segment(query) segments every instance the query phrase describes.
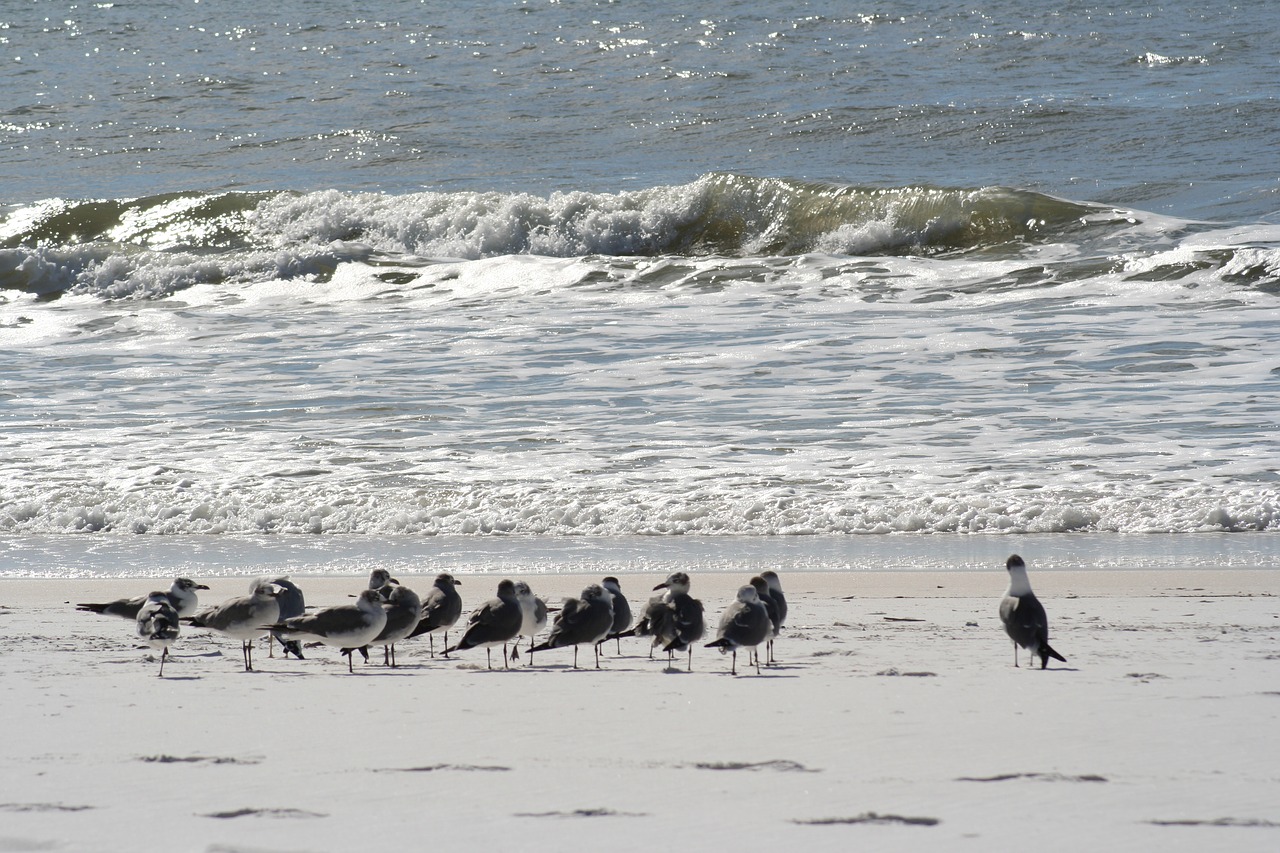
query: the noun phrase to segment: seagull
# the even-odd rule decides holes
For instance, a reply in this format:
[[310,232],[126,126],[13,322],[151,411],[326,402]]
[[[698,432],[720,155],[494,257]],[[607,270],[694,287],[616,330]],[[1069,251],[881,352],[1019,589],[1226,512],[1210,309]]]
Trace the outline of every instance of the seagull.
[[691,672],[692,645],[703,638],[705,631],[703,602],[693,598],[686,592],[673,593],[666,605],[670,612],[663,636],[671,635],[671,639],[664,642],[661,648],[668,653],[668,664],[670,667],[675,652],[688,650],[687,671]]
[[391,575],[389,571],[383,568],[377,568],[372,571],[369,578],[368,585],[368,589],[380,590],[389,583],[399,583]]
[[[769,584],[769,597],[773,597],[773,603],[778,607],[778,623],[777,630],[773,632],[773,638],[780,634],[787,623],[787,597],[782,592],[782,582],[775,571],[770,570],[760,573],[765,583]],[[769,637],[769,663],[776,663],[773,657],[773,639]]]
[[629,637],[644,636],[653,637],[650,648],[650,656],[652,660],[652,648],[662,643],[660,634],[668,613],[666,604],[675,589],[688,589],[688,575],[682,572],[676,572],[669,575],[667,579],[653,587],[654,591],[667,590],[663,595],[651,597],[645,606],[640,618],[632,628],[623,632],[619,636]]
[[440,573],[436,578],[432,588],[422,601],[422,618],[411,634],[410,638],[426,633],[431,641],[431,656],[434,657],[434,631],[443,630],[446,648],[448,644],[448,631],[460,618],[462,610],[462,600],[455,587],[461,583],[448,573]]
[[665,581],[656,585],[653,590],[666,590],[665,594],[650,599],[636,628],[629,632],[624,632],[622,636],[652,636],[650,655],[653,647],[659,647],[668,653],[668,667],[671,666],[674,653],[680,651],[688,651],[687,671],[691,671],[692,644],[701,639],[705,633],[703,604],[689,595],[691,580],[686,572],[672,572]]
[[349,672],[354,672],[351,657],[353,652],[370,644],[381,634],[388,620],[378,589],[366,589],[361,591],[353,605],[342,605],[321,609],[312,614],[299,616],[270,625],[271,629],[287,636],[296,635],[310,637],[329,646],[339,648],[348,659]]
[[616,577],[605,577],[602,583],[603,587],[612,596],[613,614],[613,623],[609,633],[605,639],[615,638],[618,653],[620,653],[620,635],[632,626],[632,612],[628,601],[624,595]]
[[[736,674],[736,648],[749,647],[754,650],[767,639],[771,629],[771,624],[765,605],[760,601],[755,587],[748,584],[739,588],[735,601],[731,603],[722,616],[717,633],[717,639],[705,646],[720,648],[721,652],[731,651],[733,655],[732,674]],[[758,654],[754,665],[759,675]]]
[[[180,617],[192,616],[198,606],[197,590],[208,590],[209,586],[198,584],[189,578],[175,578],[167,594]],[[148,597],[144,595],[131,598],[124,598],[105,603],[81,603],[76,605],[77,610],[135,620]]]
[[566,598],[555,620],[547,640],[529,652],[574,645],[574,669],[577,669],[578,644],[595,645],[596,669],[600,668],[598,643],[604,639],[612,627],[614,618],[611,597],[601,584],[591,584],[584,589],[579,598]]
[[770,569],[761,573],[761,577],[767,582],[769,591],[778,609],[779,629],[785,626],[788,613],[788,607],[786,598],[783,592],[778,574]]
[[372,640],[372,645],[384,645],[384,664],[395,668],[395,643],[407,638],[417,626],[421,618],[422,610],[421,600],[412,590],[397,583],[384,586],[379,592],[389,589],[382,606],[386,614],[385,628]]
[[[265,576],[255,579],[250,586],[251,593],[261,583],[271,583],[281,588],[281,592],[276,596],[280,608],[279,621],[302,615],[305,611],[305,599],[301,589],[286,576],[273,577]],[[300,642],[296,640],[288,640],[273,633],[269,636],[280,641],[286,659],[291,653],[299,659],[303,659]]]
[[221,604],[205,608],[186,620],[191,625],[212,630],[241,641],[245,671],[252,671],[252,641],[263,634],[268,627],[279,620],[279,605],[277,599],[281,587],[269,582],[256,584],[251,595],[229,599]]
[[1009,557],[1006,565],[1010,578],[1009,586],[999,605],[999,614],[1008,635],[1013,640],[1015,655],[1015,667],[1018,667],[1018,647],[1027,648],[1034,655],[1039,654],[1041,661],[1041,669],[1045,669],[1050,657],[1065,663],[1066,659],[1049,646],[1047,619],[1044,608],[1031,589],[1023,559],[1016,554]]
[[452,651],[465,650],[476,647],[486,647],[489,667],[491,669],[491,650],[493,646],[502,644],[504,668],[508,668],[506,644],[518,636],[523,619],[523,614],[516,594],[514,582],[504,578],[498,585],[496,598],[491,599],[472,613],[469,619],[468,626],[461,639],[456,645],[445,650],[446,657]]
[[[515,582],[516,595],[521,607],[522,615],[522,622],[518,636],[529,638],[530,642],[529,664],[532,664],[532,653],[534,646],[533,638],[546,627],[548,619],[548,611],[545,601],[534,594],[528,584],[524,582]],[[512,652],[512,659],[517,658],[519,653],[518,646]]]
[[149,594],[140,608],[136,620],[136,634],[153,649],[162,649],[159,676],[163,678],[163,668],[168,652],[168,647],[178,638],[180,627],[178,611],[172,602],[169,593],[158,591]]
[[770,621],[770,634],[766,641],[766,664],[773,664],[772,650],[773,640],[779,633],[781,626],[781,620],[778,607],[770,592],[767,581],[761,576],[753,576],[749,582],[757,592],[757,596],[764,605]]

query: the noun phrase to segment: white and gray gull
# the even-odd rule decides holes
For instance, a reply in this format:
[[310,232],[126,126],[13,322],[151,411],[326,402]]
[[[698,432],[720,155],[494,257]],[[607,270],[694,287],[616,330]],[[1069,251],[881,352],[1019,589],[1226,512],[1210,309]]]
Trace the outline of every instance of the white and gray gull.
[[425,634],[429,635],[431,656],[434,657],[434,632],[443,631],[445,647],[448,647],[448,629],[456,624],[461,615],[463,606],[462,599],[455,587],[462,584],[449,573],[441,573],[436,576],[432,589],[422,598],[422,617],[418,624],[410,635],[410,638]]
[[469,618],[468,625],[457,645],[445,649],[446,657],[450,652],[479,647],[486,648],[488,665],[491,670],[491,648],[502,644],[504,668],[508,668],[507,644],[518,637],[523,620],[523,615],[513,581],[504,578],[498,585],[497,596],[475,610]]
[[167,658],[169,646],[178,638],[180,629],[180,617],[170,598],[169,594],[163,591],[149,593],[139,610],[136,619],[136,632],[139,638],[153,649],[161,649],[159,676],[163,677],[164,664]]
[[[280,609],[279,621],[301,615],[306,611],[305,598],[301,589],[286,576],[265,576],[255,579],[250,586],[251,592],[263,583],[271,583],[281,588],[276,598]],[[290,640],[273,633],[268,636],[280,641],[286,659],[291,653],[301,661],[303,657],[300,641]],[[271,647],[269,638],[269,653]]]
[[185,620],[191,625],[208,629],[241,641],[242,653],[245,671],[252,671],[252,641],[265,634],[269,626],[279,620],[279,606],[277,598],[282,588],[270,582],[258,582],[251,595],[231,598],[218,605],[205,608]]
[[634,628],[620,636],[651,636],[650,658],[653,648],[658,647],[667,652],[669,668],[676,652],[688,651],[687,671],[691,671],[692,645],[702,639],[705,631],[704,620],[704,610],[702,602],[690,596],[691,580],[687,573],[678,571],[670,574],[665,581],[656,585],[653,590],[666,590],[663,595],[651,598],[646,605],[640,619]]
[[622,591],[620,583],[616,577],[610,576],[603,579],[602,584],[605,590],[612,597],[613,615],[613,623],[609,633],[605,639],[615,639],[617,650],[620,654],[620,637],[631,627],[633,616],[629,603]]
[[366,589],[361,591],[353,605],[340,605],[322,609],[310,614],[296,617],[270,625],[271,629],[287,637],[310,637],[328,646],[337,648],[348,658],[349,672],[354,672],[351,657],[353,652],[372,643],[386,626],[387,615],[382,605],[382,599],[377,589]]
[[1050,657],[1065,663],[1066,659],[1049,645],[1047,618],[1044,608],[1031,588],[1023,559],[1015,554],[1008,558],[1006,566],[1009,576],[1009,586],[999,605],[999,615],[1007,633],[1014,645],[1014,663],[1018,667],[1018,647],[1025,648],[1041,658],[1041,669],[1045,669]]
[[[548,620],[548,609],[544,600],[533,593],[531,588],[525,581],[515,582],[516,595],[522,611],[522,622],[518,637],[524,637],[529,639],[529,663],[532,664],[532,654],[536,635],[546,628]],[[519,642],[512,651],[511,656],[513,660],[519,657]]]
[[600,669],[600,654],[598,645],[608,634],[613,624],[613,610],[611,597],[600,584],[591,584],[584,589],[579,598],[566,598],[556,618],[546,641],[530,650],[538,651],[572,645],[574,649],[574,660],[573,667],[577,669],[578,645],[590,644],[595,651],[596,669]]
[[[188,578],[174,578],[167,595],[181,618],[193,615],[198,606],[197,590],[209,590],[208,586],[196,582]],[[133,597],[118,599],[110,602],[100,603],[80,603],[76,605],[77,610],[135,620],[143,604],[148,600],[148,594]]]
[[[764,604],[760,601],[756,589],[748,584],[739,588],[735,601],[731,603],[722,616],[717,633],[717,639],[707,644],[708,648],[718,648],[723,652],[733,652],[731,673],[736,675],[736,651],[740,646],[755,651],[760,643],[765,642],[771,632],[771,622]],[[759,675],[758,653],[755,660],[756,671]]]
[[378,592],[386,594],[382,606],[387,616],[385,627],[374,639],[370,645],[382,645],[384,649],[384,664],[393,668],[397,665],[395,657],[395,644],[409,636],[421,621],[422,609],[420,597],[409,588],[396,583],[383,588]]

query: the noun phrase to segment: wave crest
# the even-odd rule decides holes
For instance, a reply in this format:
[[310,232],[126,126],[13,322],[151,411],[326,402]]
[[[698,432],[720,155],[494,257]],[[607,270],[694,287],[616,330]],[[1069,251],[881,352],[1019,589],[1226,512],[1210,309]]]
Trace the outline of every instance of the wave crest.
[[121,201],[48,200],[13,210],[0,223],[0,288],[50,295],[71,291],[104,296],[165,296],[195,284],[260,281],[294,277],[327,278],[341,262],[363,260],[377,252],[385,263],[412,263],[421,259],[476,259],[508,255],[581,256],[778,257],[815,253],[857,256],[1016,253],[1026,247],[1120,233],[1134,226],[1133,214],[1010,188],[866,187],[713,174],[688,184],[617,193],[561,192],[544,197],[521,193],[475,192],[424,192],[401,195],[323,191],[308,193],[181,193]]

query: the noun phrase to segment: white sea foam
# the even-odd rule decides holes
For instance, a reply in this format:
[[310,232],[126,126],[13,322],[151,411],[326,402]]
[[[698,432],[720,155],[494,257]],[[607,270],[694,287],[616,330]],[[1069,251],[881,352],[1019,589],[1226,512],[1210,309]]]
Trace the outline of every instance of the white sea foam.
[[[1047,266],[1028,278],[1027,259],[858,258],[824,255],[752,258],[500,256],[471,261],[391,260],[367,244],[331,242],[332,274],[195,285],[165,300],[106,302],[86,294],[43,305],[16,296],[0,306],[0,330],[11,350],[4,423],[14,472],[0,484],[0,532],[507,534],[707,534],[1180,532],[1275,529],[1279,501],[1273,409],[1275,297],[1221,273],[1233,258],[1208,267],[1215,240],[1200,234],[1186,246],[1122,255],[1089,276],[1056,276],[1077,260],[1043,245],[1028,254]],[[1272,250],[1245,248],[1251,270]]]

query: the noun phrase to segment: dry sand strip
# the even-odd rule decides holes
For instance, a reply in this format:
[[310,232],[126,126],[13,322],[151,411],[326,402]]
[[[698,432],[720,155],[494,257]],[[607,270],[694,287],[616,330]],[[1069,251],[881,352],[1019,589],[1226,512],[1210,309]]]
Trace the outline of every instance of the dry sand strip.
[[[156,819],[176,849],[203,851],[338,851],[400,845],[549,851],[597,847],[636,852],[666,843],[692,850],[1023,850],[1030,831],[1039,850],[1124,849],[1270,851],[1280,844],[1280,784],[1273,733],[1280,730],[1280,603],[1268,572],[1212,571],[1195,573],[1046,572],[1033,576],[1066,664],[1016,670],[996,613],[1002,573],[794,574],[783,578],[792,609],[774,668],[732,678],[726,657],[698,647],[691,674],[649,658],[643,640],[624,641],[620,655],[609,645],[602,669],[571,670],[569,649],[539,653],[534,665],[489,672],[479,651],[433,660],[418,639],[401,647],[398,669],[383,668],[380,654],[350,676],[335,650],[313,648],[304,662],[257,655],[258,672],[243,673],[235,643],[197,630],[184,631],[160,680],[152,651],[137,646],[126,621],[76,612],[68,602],[139,593],[146,580],[0,582],[0,706],[8,735],[0,752],[0,850],[133,850]],[[340,603],[361,586],[361,577],[298,578],[313,605]],[[694,588],[713,623],[743,577],[696,575]],[[546,575],[526,579],[552,603],[598,578]],[[467,608],[492,594],[496,576],[463,576]],[[243,592],[248,578],[212,580],[208,602]],[[635,604],[660,578],[625,574],[622,585]],[[400,578],[425,590],[427,578]]]

